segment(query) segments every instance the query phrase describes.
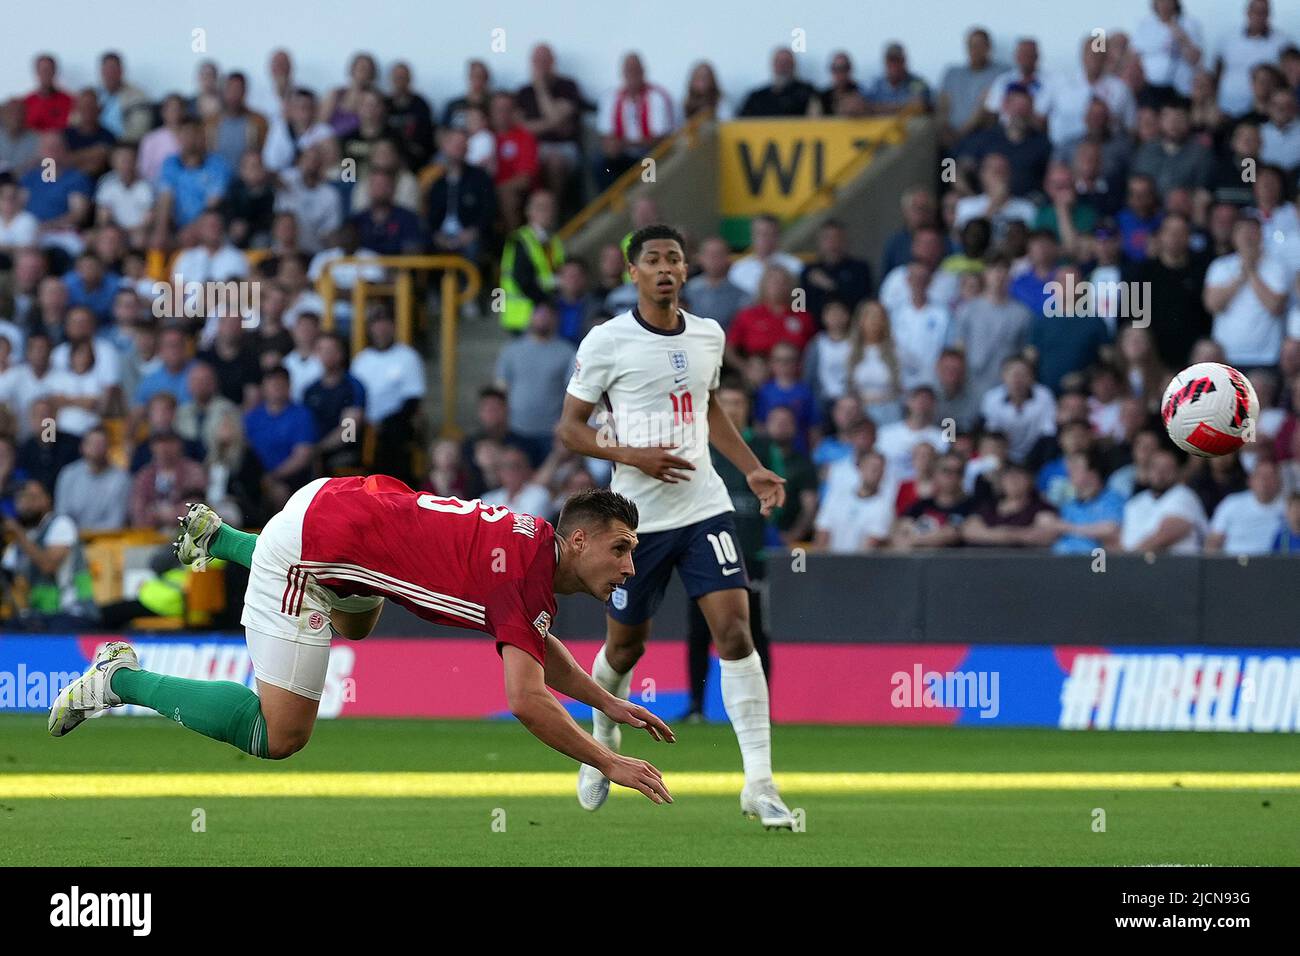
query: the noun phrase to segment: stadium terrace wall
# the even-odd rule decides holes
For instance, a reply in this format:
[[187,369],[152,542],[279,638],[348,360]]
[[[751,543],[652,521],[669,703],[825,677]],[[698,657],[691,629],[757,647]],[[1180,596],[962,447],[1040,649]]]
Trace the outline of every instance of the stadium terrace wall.
[[[989,553],[972,555],[830,557],[774,562],[769,569],[768,620],[773,639],[772,702],[776,722],[911,725],[1030,726],[1071,729],[1293,732],[1300,730],[1300,590],[1294,586],[1300,565],[1287,559],[1108,558],[1105,571],[1093,570],[1093,559]],[[320,716],[507,718],[499,660],[487,638],[469,632],[432,627],[398,608],[388,608],[376,634],[361,642],[335,641]],[[42,712],[61,686],[85,669],[99,644],[115,635],[0,635],[0,712]],[[633,694],[667,719],[679,718],[687,706],[686,597],[675,580],[656,619],[655,636],[634,674]],[[201,679],[228,679],[254,686],[251,662],[241,636],[229,634],[144,635],[131,637],[147,670]],[[603,608],[589,598],[561,597],[556,630],[584,666],[590,666],[604,633]],[[725,721],[713,659],[705,702],[706,718]],[[568,702],[576,718],[589,719],[589,708]]]

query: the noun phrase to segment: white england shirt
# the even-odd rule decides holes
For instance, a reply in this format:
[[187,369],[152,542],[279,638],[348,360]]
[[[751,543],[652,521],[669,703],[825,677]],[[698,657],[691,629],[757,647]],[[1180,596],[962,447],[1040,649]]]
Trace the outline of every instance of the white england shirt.
[[652,477],[630,465],[615,465],[611,488],[635,502],[640,512],[639,532],[646,533],[677,529],[734,509],[723,482],[712,466],[709,450],[708,415],[710,392],[718,387],[726,335],[718,322],[679,310],[682,323],[673,333],[657,330],[643,321],[635,308],[593,328],[581,341],[567,393],[598,407],[600,441],[635,447],[663,445],[695,466],[689,480],[671,484]]

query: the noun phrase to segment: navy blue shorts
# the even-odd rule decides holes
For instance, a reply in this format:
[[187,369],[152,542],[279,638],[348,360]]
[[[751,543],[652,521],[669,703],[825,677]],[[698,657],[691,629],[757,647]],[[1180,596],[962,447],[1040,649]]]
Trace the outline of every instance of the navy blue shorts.
[[676,568],[688,595],[693,599],[715,591],[747,587],[747,575],[739,548],[732,512],[725,512],[681,528],[641,534],[633,556],[635,573],[624,586],[615,590],[607,603],[607,613],[621,623],[629,625],[639,624],[652,618],[661,603],[673,569]]

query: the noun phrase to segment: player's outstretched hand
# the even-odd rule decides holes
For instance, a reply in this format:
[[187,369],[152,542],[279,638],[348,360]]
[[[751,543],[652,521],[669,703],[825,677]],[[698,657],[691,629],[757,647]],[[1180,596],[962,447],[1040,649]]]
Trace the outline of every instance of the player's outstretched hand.
[[616,723],[625,724],[633,727],[646,729],[652,738],[660,742],[675,743],[675,736],[670,727],[658,717],[645,708],[623,699],[614,698],[613,702],[601,709],[603,713]]
[[695,466],[687,460],[671,453],[667,448],[651,446],[649,447],[630,449],[632,455],[630,463],[651,477],[670,483],[690,480],[689,472],[695,470]]
[[785,501],[785,479],[769,469],[761,467],[749,472],[746,476],[747,484],[759,500],[761,507],[761,514],[765,517],[769,516],[774,509],[782,506]]
[[614,754],[612,762],[605,771],[605,775],[610,781],[638,791],[657,804],[672,803],[673,799],[666,786],[658,769],[646,761]]

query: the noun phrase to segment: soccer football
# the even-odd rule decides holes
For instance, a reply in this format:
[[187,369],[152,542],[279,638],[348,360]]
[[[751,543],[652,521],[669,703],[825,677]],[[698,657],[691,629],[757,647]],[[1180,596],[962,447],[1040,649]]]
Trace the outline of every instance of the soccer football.
[[1182,449],[1198,457],[1213,458],[1230,453],[1251,440],[1259,406],[1255,390],[1245,375],[1231,366],[1212,362],[1203,362],[1188,367],[1174,377],[1166,389],[1161,404],[1161,414],[1170,438]]

